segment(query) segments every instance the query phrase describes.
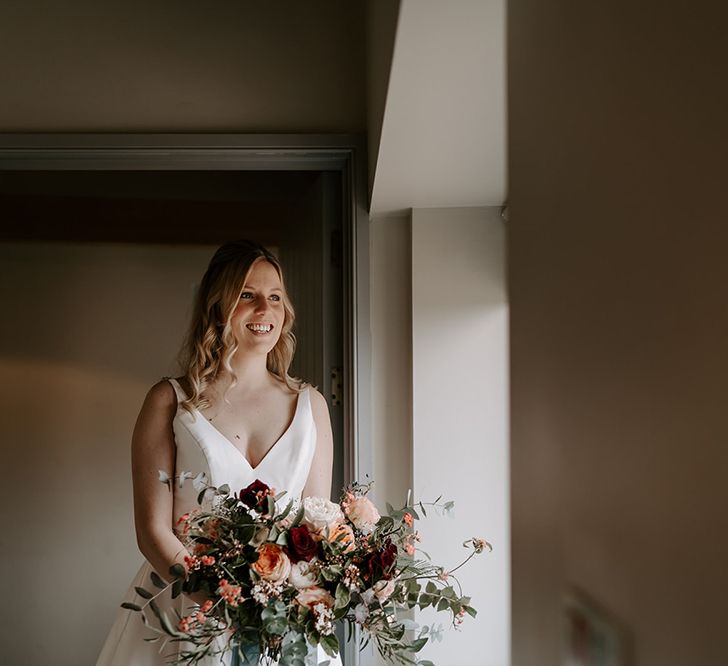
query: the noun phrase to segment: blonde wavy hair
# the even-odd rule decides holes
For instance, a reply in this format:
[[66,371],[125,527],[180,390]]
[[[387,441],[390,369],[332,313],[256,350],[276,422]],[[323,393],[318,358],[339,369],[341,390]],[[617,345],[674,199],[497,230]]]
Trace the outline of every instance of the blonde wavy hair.
[[267,357],[267,369],[291,390],[299,393],[304,383],[299,379],[291,377],[288,372],[295,352],[296,340],[292,330],[295,319],[294,309],[285,288],[282,268],[277,258],[260,244],[246,240],[225,243],[215,252],[202,279],[195,300],[190,327],[179,355],[179,361],[188,390],[188,398],[180,404],[190,412],[194,408],[203,409],[211,405],[205,390],[224,372],[229,373],[233,379],[226,392],[237,384],[237,378],[232,368],[231,361],[238,347],[231,326],[231,318],[251,269],[257,261],[267,261],[275,268],[281,281],[283,293],[284,321],[278,341]]

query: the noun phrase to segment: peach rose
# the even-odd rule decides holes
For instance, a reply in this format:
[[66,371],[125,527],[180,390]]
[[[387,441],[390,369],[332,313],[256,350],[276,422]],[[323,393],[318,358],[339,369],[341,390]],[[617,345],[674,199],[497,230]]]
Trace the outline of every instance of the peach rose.
[[343,552],[347,553],[351,551],[355,548],[355,537],[352,528],[346,524],[338,524],[328,529],[327,536],[327,540],[331,543],[335,543],[340,547],[344,548]]
[[380,514],[375,506],[368,498],[361,496],[355,496],[345,502],[345,509],[346,515],[356,528],[366,534],[370,533],[375,527],[380,518]]
[[291,563],[288,557],[279,545],[272,543],[266,543],[258,548],[259,558],[253,565],[253,569],[264,579],[274,583],[287,579],[290,573]]
[[299,604],[311,608],[317,604],[322,603],[330,608],[334,606],[335,601],[332,595],[321,587],[313,586],[302,590],[298,594],[296,598]]

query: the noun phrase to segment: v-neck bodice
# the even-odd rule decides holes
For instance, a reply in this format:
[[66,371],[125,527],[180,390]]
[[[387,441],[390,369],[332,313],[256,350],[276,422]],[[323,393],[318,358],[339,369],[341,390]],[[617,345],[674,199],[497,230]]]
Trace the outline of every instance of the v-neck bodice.
[[[175,391],[178,403],[172,424],[176,446],[175,477],[186,471],[193,478],[201,472],[205,473],[208,484],[219,486],[226,484],[236,493],[258,478],[279,492],[285,490],[291,500],[300,498],[309,473],[316,445],[316,429],[310,403],[310,387],[306,387],[299,395],[293,419],[287,429],[256,467],[252,467],[239,449],[221,433],[197,410],[189,411],[180,405],[187,397],[177,380],[168,379]],[[178,643],[164,651],[142,639],[151,633],[130,610],[120,609],[100,654],[96,666],[165,666],[171,651],[183,649],[185,643]],[[181,485],[174,482],[173,528],[182,514],[198,508],[197,500],[198,492],[190,477]],[[170,617],[189,612],[189,600],[182,594],[172,600],[168,590],[157,598],[157,605]],[[123,600],[138,603],[143,601],[136,591],[139,586],[148,587],[152,566],[146,561],[134,578]],[[204,657],[199,666],[231,666],[231,654],[228,650],[224,655]],[[317,654],[317,663],[327,659],[320,645]],[[337,657],[331,661],[331,666],[341,666],[341,660]],[[216,644],[222,649],[223,645],[220,638]]]
[[[316,440],[316,429],[310,405],[310,387],[306,387],[298,396],[294,416],[287,429],[268,451],[254,468],[241,451],[196,409],[190,412],[180,404],[188,398],[176,379],[168,379],[177,396],[178,406],[173,422],[174,435],[177,448],[175,476],[188,471],[193,477],[204,471],[209,483],[216,486],[228,484],[232,491],[236,492],[258,479],[279,491],[285,490],[289,499],[300,497],[307,479],[315,450]],[[188,480],[181,488],[175,483],[174,511],[175,519],[197,506],[197,491]]]
[[[211,429],[227,443],[238,451],[244,460],[253,470],[257,470],[265,462],[269,455],[280,442],[285,441],[289,433],[293,427],[300,412],[301,398],[303,392],[298,394],[293,417],[288,426],[283,433],[269,448],[257,464],[253,465],[238,447],[214,425],[212,424],[211,420],[206,418],[196,407],[194,410],[195,414],[203,419],[203,421],[209,425]],[[304,392],[308,395],[308,387]]]

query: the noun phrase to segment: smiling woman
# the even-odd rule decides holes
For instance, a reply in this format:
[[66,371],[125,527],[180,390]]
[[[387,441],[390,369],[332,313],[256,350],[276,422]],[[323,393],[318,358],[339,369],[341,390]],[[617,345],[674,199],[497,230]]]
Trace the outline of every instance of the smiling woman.
[[[165,578],[174,564],[186,567],[189,555],[183,535],[177,529],[183,516],[197,508],[197,494],[205,484],[238,490],[258,479],[293,498],[330,495],[333,453],[332,434],[327,405],[322,395],[308,384],[288,374],[295,349],[294,311],[284,285],[282,268],[274,255],[255,242],[240,241],[225,244],[216,251],[200,284],[189,333],[181,354],[182,377],[160,381],[149,390],[138,418],[132,440],[132,466],[135,524],[138,546],[146,559],[124,599],[139,602],[137,590],[146,584],[153,570]],[[97,661],[98,666],[137,664],[160,665],[181,657],[182,645],[159,652],[158,647],[143,640],[149,632],[126,608],[120,611]],[[188,614],[206,603],[208,597],[161,596],[157,600],[158,607],[171,618]],[[231,648],[217,638],[201,665],[234,664]],[[180,482],[171,484],[172,491],[160,481],[160,471]],[[195,476],[196,484],[183,480]]]

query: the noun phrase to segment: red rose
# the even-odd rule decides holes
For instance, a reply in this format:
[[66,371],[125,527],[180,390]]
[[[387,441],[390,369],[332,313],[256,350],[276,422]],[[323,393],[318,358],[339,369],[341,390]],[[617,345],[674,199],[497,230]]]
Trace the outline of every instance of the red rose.
[[240,491],[239,498],[241,502],[250,508],[260,511],[264,511],[266,498],[270,493],[270,489],[268,485],[257,479],[247,487]]
[[288,535],[288,553],[290,558],[294,563],[303,560],[308,562],[318,553],[318,543],[314,539],[306,525],[300,526],[291,528]]
[[396,562],[397,554],[397,546],[388,540],[381,551],[371,553],[366,560],[366,567],[369,574],[369,577],[379,579],[383,577],[389,577],[390,572]]

